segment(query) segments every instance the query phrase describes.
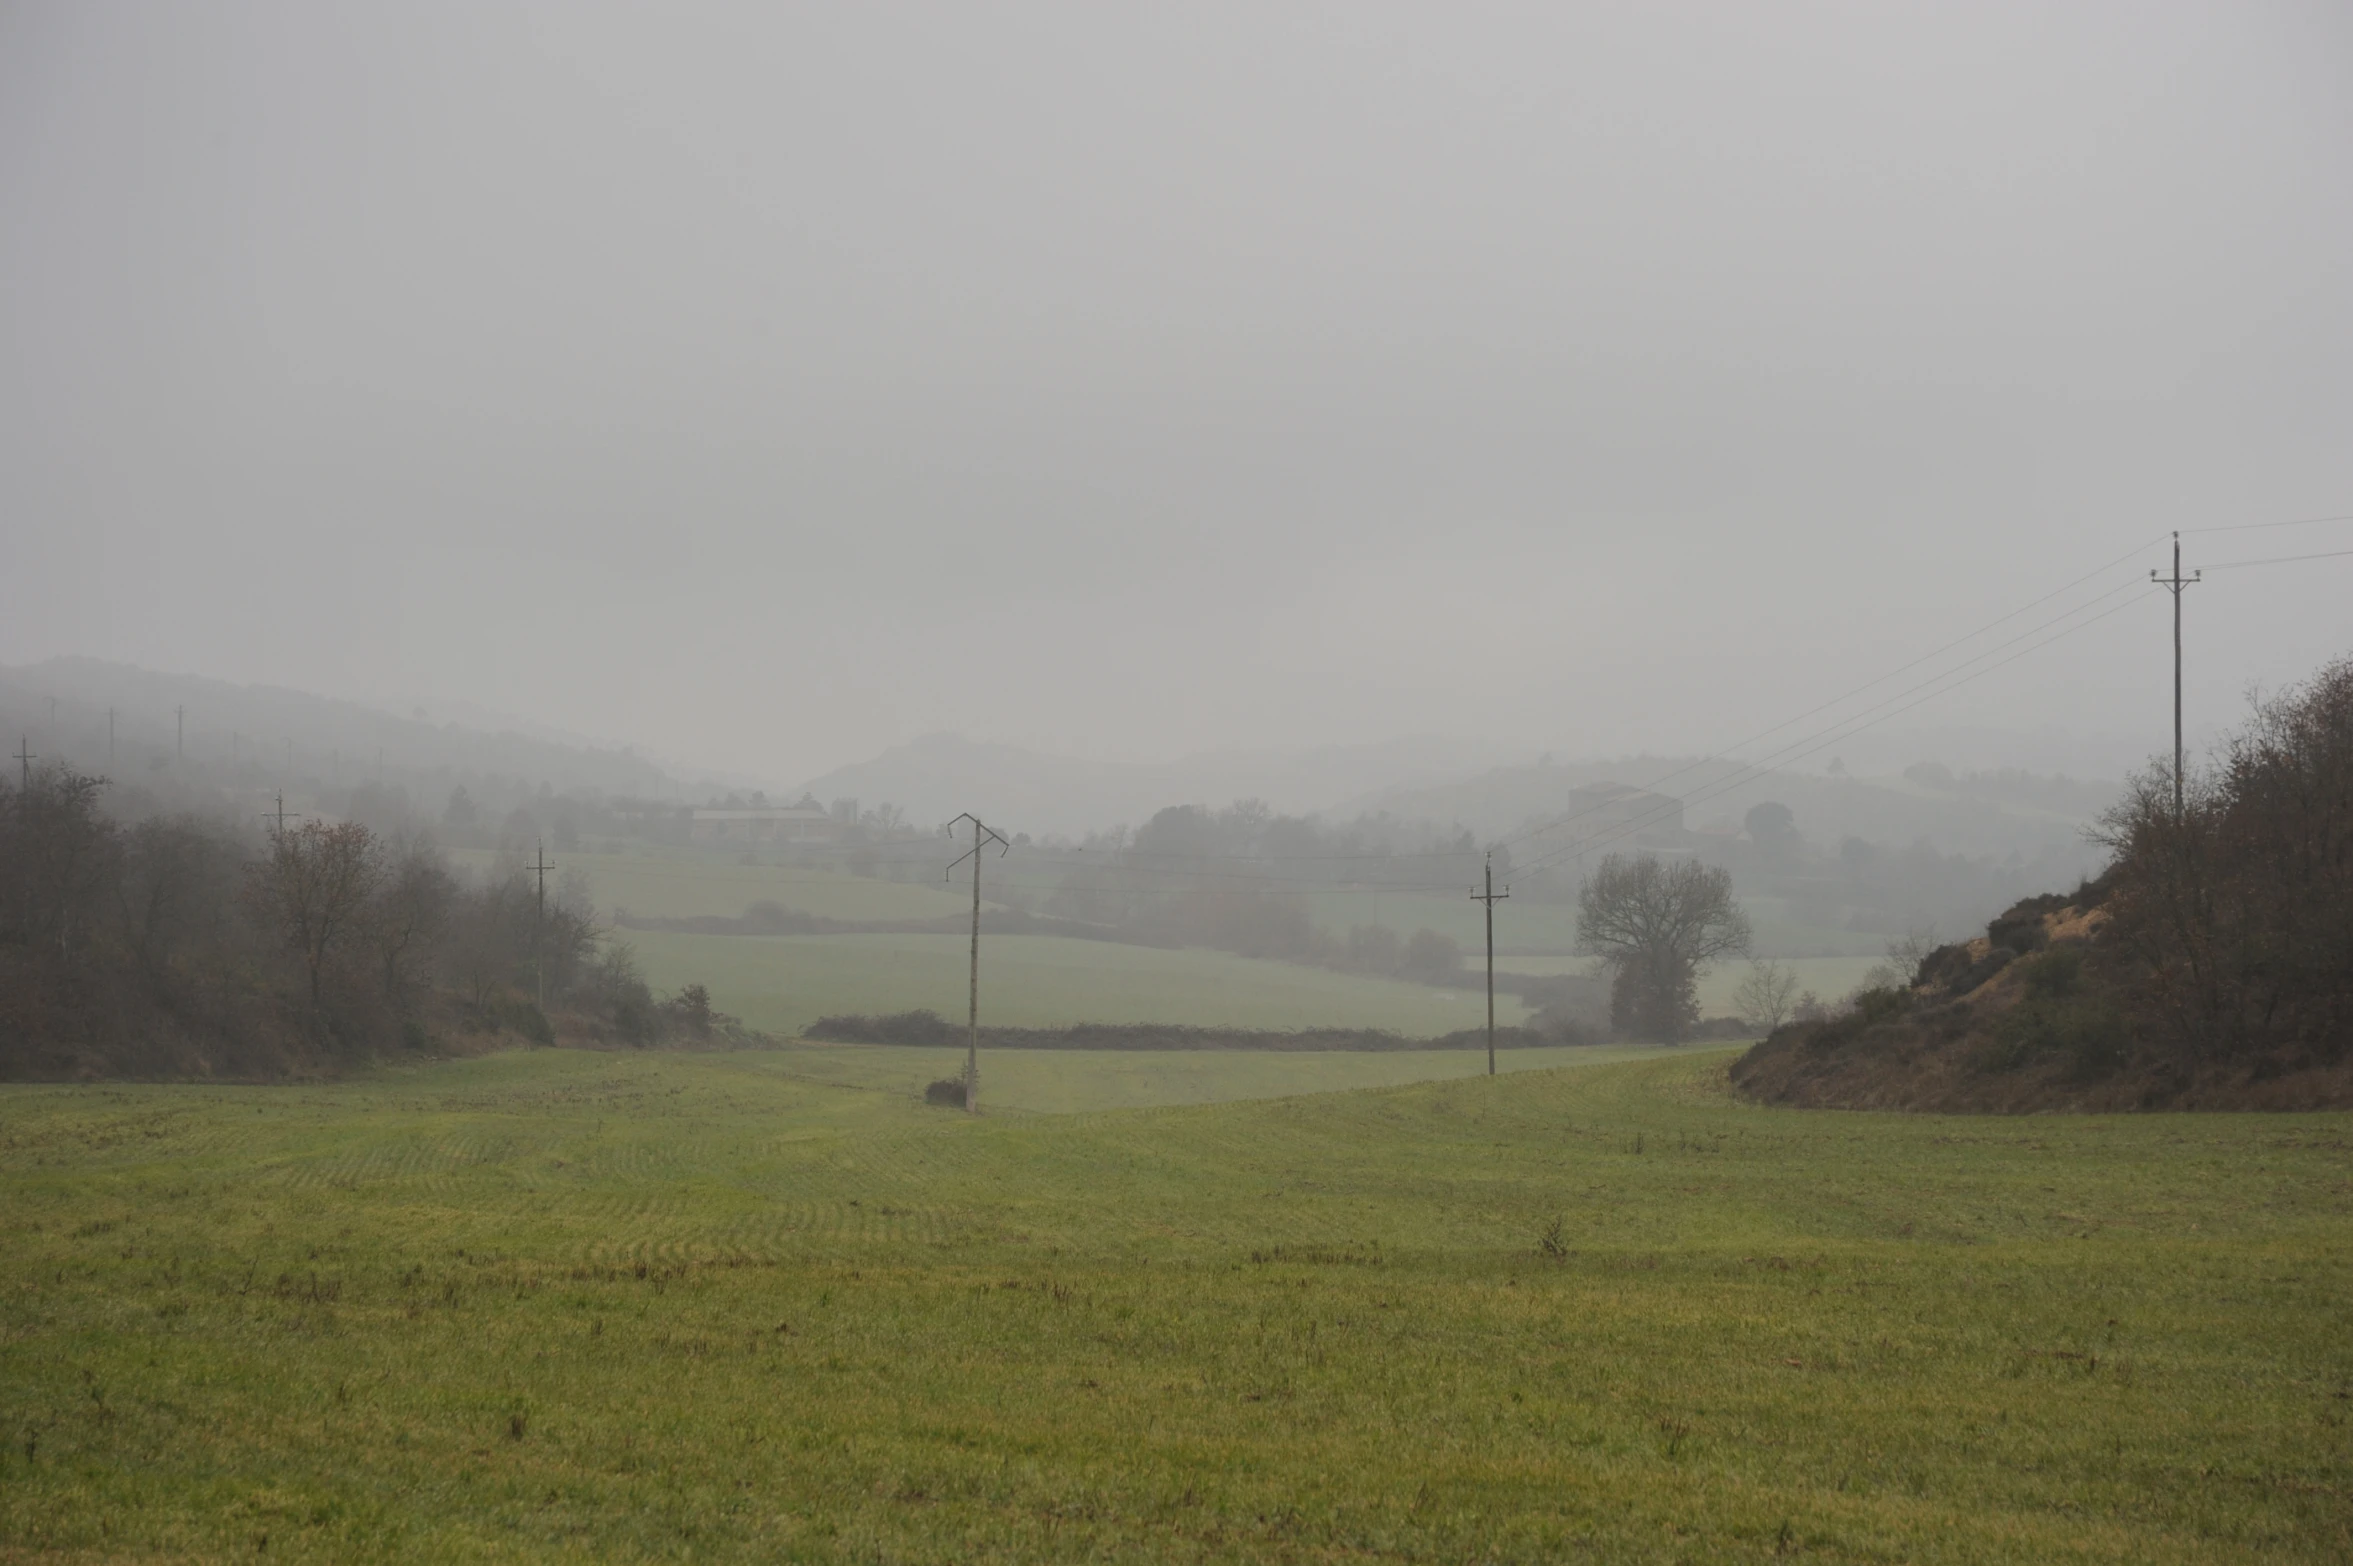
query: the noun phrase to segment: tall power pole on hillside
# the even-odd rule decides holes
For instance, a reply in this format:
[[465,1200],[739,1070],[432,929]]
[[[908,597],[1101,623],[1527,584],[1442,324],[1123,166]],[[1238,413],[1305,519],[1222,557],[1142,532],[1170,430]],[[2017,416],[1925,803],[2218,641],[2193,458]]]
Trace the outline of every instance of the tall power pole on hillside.
[[536,861],[533,867],[537,880],[536,905],[533,949],[536,1004],[543,1018],[545,1014],[544,968],[543,963],[545,910],[545,875],[552,866],[545,860],[543,838],[536,848]]
[[2181,570],[2180,533],[2173,533],[2173,558],[2170,578],[2151,571],[2151,580],[2168,589],[2173,598],[2173,634],[2174,656],[2173,687],[2174,762],[2173,775],[2176,817],[2180,817],[2184,808],[2183,669],[2182,592],[2203,579],[2201,570],[2184,579]]
[[977,988],[981,901],[981,868],[984,848],[992,841],[1001,846],[1000,858],[1009,850],[1008,841],[968,811],[950,822],[945,830],[952,836],[957,823],[970,821],[974,834],[974,846],[949,865],[944,878],[952,878],[953,870],[967,859],[972,861],[972,901],[968,1011],[968,1051],[965,1075],[965,1103],[968,1113],[977,1113]]
[[1495,891],[1493,881],[1492,850],[1485,855],[1483,866],[1483,889],[1471,892],[1471,898],[1484,904],[1485,921],[1487,1037],[1488,1075],[1496,1074],[1494,962],[1494,903],[1510,898],[1508,887],[1501,894]]

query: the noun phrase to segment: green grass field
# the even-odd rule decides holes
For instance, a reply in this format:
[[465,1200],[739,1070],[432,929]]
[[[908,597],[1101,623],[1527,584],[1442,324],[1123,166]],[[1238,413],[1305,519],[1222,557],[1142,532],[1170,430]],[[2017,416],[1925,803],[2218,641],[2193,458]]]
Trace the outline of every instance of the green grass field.
[[11,1087],[0,1090],[0,1559],[27,1560],[1282,1560],[2341,1561],[2353,1552],[2353,1152],[2343,1115],[1965,1119],[1763,1110],[1727,1100],[1721,1053],[1255,1102],[971,1119],[886,1088],[812,1084],[792,1050],[726,1056],[517,1053],[316,1087]]
[[[1193,949],[1169,950],[1054,937],[984,937],[981,1000],[983,1021],[1009,1026],[1057,1026],[1083,1022],[1152,1022],[1261,1028],[1381,1027],[1412,1037],[1428,1037],[1484,1023],[1484,989],[1440,989]],[[634,930],[621,932],[657,990],[704,982],[715,1004],[757,1028],[790,1035],[823,1014],[929,1008],[955,1019],[966,1015],[969,947],[965,937],[944,935],[712,936]],[[1498,1021],[1518,1021],[1526,1011],[1511,997],[1498,997]]]
[[[1780,965],[1795,974],[1801,987],[1813,990],[1823,1001],[1835,1001],[1852,991],[1882,958],[1866,956],[1776,959]],[[1700,974],[1698,996],[1703,1017],[1728,1016],[1738,1013],[1737,990],[1749,971],[1746,961],[1735,959],[1717,963]],[[1545,975],[1589,972],[1594,964],[1590,957],[1498,957],[1498,974]]]
[[[1484,1050],[1313,1051],[983,1050],[980,1060],[985,1108],[1060,1113],[1278,1097],[1478,1075],[1487,1070]],[[961,1074],[964,1057],[960,1049],[805,1045],[794,1047],[784,1068],[810,1081],[917,1095],[932,1080]],[[1673,1054],[1650,1045],[1499,1050],[1498,1071],[1509,1072],[1601,1064]]]

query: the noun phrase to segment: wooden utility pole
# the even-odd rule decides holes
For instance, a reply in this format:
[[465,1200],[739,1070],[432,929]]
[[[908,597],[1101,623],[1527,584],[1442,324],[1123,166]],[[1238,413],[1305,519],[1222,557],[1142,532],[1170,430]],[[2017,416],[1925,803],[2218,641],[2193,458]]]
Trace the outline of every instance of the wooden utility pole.
[[1508,887],[1501,894],[1495,891],[1493,883],[1492,854],[1491,849],[1485,856],[1483,867],[1483,889],[1471,892],[1471,899],[1483,902],[1485,916],[1487,1039],[1488,1075],[1496,1075],[1494,960],[1494,903],[1510,898]]
[[536,907],[534,933],[534,965],[536,1005],[544,1018],[545,1012],[544,971],[543,966],[545,903],[545,875],[552,866],[544,858],[544,838],[538,841],[534,868],[537,879]]
[[957,823],[969,821],[974,829],[974,846],[947,867],[944,878],[952,878],[953,870],[968,858],[972,861],[972,904],[968,1006],[968,1051],[965,1075],[965,1107],[969,1113],[977,1114],[977,993],[981,900],[981,876],[982,850],[992,841],[1001,846],[1001,858],[1009,849],[1008,841],[968,811],[951,821],[945,830],[952,836]]
[[2173,558],[2170,578],[2151,570],[2151,580],[2167,588],[2173,596],[2173,628],[2174,662],[2173,694],[2174,756],[2173,780],[2177,821],[2183,813],[2185,757],[2183,734],[2183,651],[2182,594],[2186,587],[2202,580],[2202,570],[2187,578],[2182,577],[2180,535],[2177,530],[2173,535]]

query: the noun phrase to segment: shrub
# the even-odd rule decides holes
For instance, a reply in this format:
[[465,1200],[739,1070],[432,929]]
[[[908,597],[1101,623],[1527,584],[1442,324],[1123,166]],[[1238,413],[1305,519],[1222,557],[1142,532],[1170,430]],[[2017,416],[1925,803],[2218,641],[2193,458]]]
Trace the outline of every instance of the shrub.
[[961,1078],[945,1078],[932,1081],[925,1090],[924,1098],[927,1104],[962,1109],[967,1105],[966,1083]]

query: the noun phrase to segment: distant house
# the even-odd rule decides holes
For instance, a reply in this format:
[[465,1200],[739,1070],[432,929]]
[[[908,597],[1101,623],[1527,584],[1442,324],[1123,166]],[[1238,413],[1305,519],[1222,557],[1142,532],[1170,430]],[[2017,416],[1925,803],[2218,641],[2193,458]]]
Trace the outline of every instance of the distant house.
[[1638,851],[1674,853],[1691,851],[1691,834],[1685,830],[1682,800],[1629,785],[1604,782],[1575,787],[1569,793],[1567,810],[1531,834],[1528,851],[1532,856],[1557,853],[1574,856],[1580,866],[1591,855]]
[[690,842],[748,846],[758,844],[833,841],[843,832],[843,822],[812,799],[781,808],[763,805],[698,808],[693,811],[689,832]]

